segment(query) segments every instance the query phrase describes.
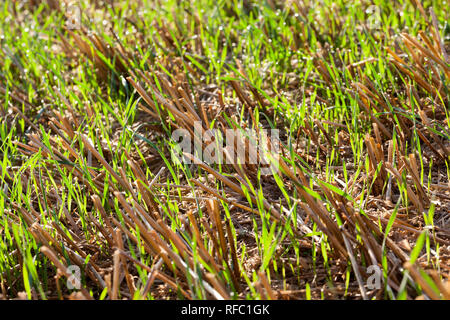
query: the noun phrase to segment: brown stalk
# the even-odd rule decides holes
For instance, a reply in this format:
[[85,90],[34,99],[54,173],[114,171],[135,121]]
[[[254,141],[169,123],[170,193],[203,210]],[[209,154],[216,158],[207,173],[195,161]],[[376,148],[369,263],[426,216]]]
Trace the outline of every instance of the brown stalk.
[[258,280],[254,285],[254,286],[259,294],[260,294],[261,300],[268,300],[268,298],[264,289],[262,285],[261,280]]
[[207,273],[205,276],[206,278],[211,284],[215,290],[217,290],[222,297],[226,300],[230,300],[231,298],[227,291],[219,281],[215,275],[210,273]]
[[[416,195],[406,183],[406,188],[409,199],[410,198],[414,205],[419,211],[419,212],[423,212],[424,208],[422,203]],[[393,167],[391,163],[386,163],[386,168],[390,173],[394,175],[397,180],[398,185],[402,185],[403,183],[401,174]]]
[[238,81],[232,80],[231,79],[230,83],[236,93],[238,97],[241,101],[243,105],[247,105],[252,107],[252,108],[256,107],[254,103],[252,102],[248,96],[244,91],[240,85]]
[[[138,92],[140,95],[149,106],[153,108],[154,112],[150,112],[146,111],[156,118],[158,118],[160,117],[156,115],[159,114],[158,109],[153,101],[153,99],[148,96],[148,95],[143,88],[130,77],[125,78],[127,79]],[[148,110],[146,107],[144,110]]]
[[[399,258],[404,262],[408,260],[409,256],[402,251],[388,236],[386,239],[386,243],[387,245],[397,256]],[[377,225],[373,222],[364,216],[360,216],[360,218],[364,220],[367,226],[379,237],[384,237],[384,235],[379,229],[378,225]]]
[[[343,209],[349,217],[351,214],[354,220],[355,220],[354,224],[357,223],[360,229],[359,233],[363,241],[362,241],[367,250],[367,252],[372,262],[372,264],[377,265],[377,261],[382,261],[382,254],[381,249],[379,245],[376,241],[373,235],[368,228],[368,227],[361,218],[361,215],[353,210],[351,207],[347,210],[343,204],[342,205]],[[341,229],[345,232],[348,238],[349,236],[345,229]]]
[[[380,161],[376,155],[378,153],[376,148],[375,145],[373,137],[371,137],[367,134],[365,138],[365,141],[369,158],[370,170],[370,175],[373,177],[378,166],[379,161]],[[374,190],[376,194],[380,194],[382,193],[384,181],[386,180],[385,177],[384,166],[382,166],[380,171],[376,179],[375,180],[375,185],[374,183],[375,190]]]
[[153,229],[149,232],[153,242],[154,243],[159,247],[159,252],[162,256],[167,255],[167,257],[171,259],[171,263],[170,261],[168,265],[169,267],[172,265],[172,261],[176,266],[185,276],[189,271],[189,266],[186,265],[180,256],[173,251],[169,246],[169,245],[162,240]]
[[[126,201],[122,194],[118,192],[114,192],[115,197],[117,198],[125,210],[131,218],[131,219],[139,229],[141,233],[145,240],[147,240],[153,247],[153,242],[149,232],[148,229],[138,217],[135,213],[133,209]],[[127,221],[131,227],[133,227],[133,223],[131,221]],[[125,220],[125,215],[123,215],[123,216]]]
[[198,97],[198,95],[196,95],[196,102],[197,104],[200,109],[201,113],[200,113],[204,123],[206,127],[206,128],[210,128],[210,122],[208,118],[207,114],[203,105],[200,101]]
[[178,89],[178,93],[182,96],[182,100],[183,104],[196,121],[201,121],[201,119],[198,115],[194,108],[195,107],[191,104],[191,100],[185,90],[183,90],[180,86]]
[[412,44],[428,57],[433,60],[443,68],[447,75],[448,73],[449,75],[450,69],[442,59],[436,56],[428,49],[424,47],[415,39],[411,36],[405,33],[400,34],[404,39]]
[[200,221],[208,235],[210,240],[212,241],[214,250],[220,263],[223,264],[224,260],[222,255],[220,255],[220,246],[218,241],[214,234],[214,233],[209,226],[208,223],[205,218],[201,218]]
[[427,21],[428,23],[428,16],[427,16],[423,7],[420,0],[414,0],[414,1],[416,5],[423,17],[426,23]]
[[[134,243],[139,245],[139,242],[135,236],[127,229],[122,226],[121,223],[114,218],[112,216],[111,220],[116,227],[118,228],[127,235],[127,237],[133,241]],[[157,249],[150,246],[145,241],[143,244],[145,251],[151,255],[156,255],[158,254],[158,250]]]
[[344,242],[346,248],[356,277],[362,297],[364,300],[368,300],[367,293],[366,293],[364,288],[362,276],[361,276],[357,262],[354,256],[349,242],[343,232],[342,235]]
[[[122,256],[133,263],[148,271],[151,271],[151,268],[145,264],[138,260],[137,260],[130,255],[124,251],[120,249],[116,249],[120,254]],[[156,255],[155,255],[156,257],[158,256]]]
[[[67,270],[67,269],[58,259],[56,255],[50,247],[44,246],[40,248],[40,251],[47,256],[60,271],[68,278],[72,276]],[[80,290],[84,297],[89,300],[93,300],[88,291],[83,287],[81,287]]]
[[226,227],[227,235],[229,240],[230,250],[232,261],[233,267],[234,277],[236,280],[237,287],[236,288],[239,292],[241,289],[237,280],[240,279],[240,272],[238,259],[236,251],[235,243],[230,224],[232,224],[230,220],[229,223],[225,223]]
[[[135,287],[133,279],[129,272],[128,267],[126,261],[124,257],[120,258],[122,266],[122,267],[125,272],[125,277],[130,294],[132,296],[134,295]],[[121,229],[117,229],[115,233],[115,241],[119,250],[124,251],[124,245],[122,239],[122,234],[120,230]]]
[[419,176],[420,176],[417,170],[417,166],[413,163],[416,162],[412,159],[414,159],[413,154],[410,154],[409,157],[410,161],[407,160],[406,157],[402,156],[402,158],[403,162],[410,173],[416,186],[418,191],[421,196],[422,201],[424,202],[425,206],[429,205],[430,201],[425,191],[422,186],[421,181],[420,183]]
[[202,237],[198,226],[193,215],[191,209],[188,213],[188,218],[191,224],[192,230],[193,228],[193,233],[198,247],[199,253],[202,259],[216,271],[216,273],[219,273],[221,268],[219,267],[211,256],[205,248],[204,246]]
[[[59,243],[59,242],[52,238],[50,234],[39,224],[36,222],[31,225],[30,230],[31,231],[32,230],[36,232],[39,236],[39,240],[40,240],[46,245],[53,248],[62,256],[64,256],[63,251]],[[49,244],[51,243],[52,245]]]
[[421,140],[435,153],[438,157],[445,161],[445,157],[435,148],[434,147],[432,143],[428,140],[422,132],[421,129],[417,129],[416,131]]
[[450,300],[450,288],[449,284],[450,284],[447,280],[447,286],[443,283],[438,274],[436,270],[430,270],[429,272],[431,275],[434,281],[440,292],[445,300]]
[[265,273],[261,271],[258,273],[260,281],[264,288],[267,294],[267,295],[270,299],[271,300],[276,300],[276,296],[272,290],[272,288],[271,288],[268,280]]
[[113,268],[113,285],[111,295],[111,300],[118,300],[118,294],[119,288],[120,282],[119,284],[120,272],[120,255],[118,250],[114,251],[114,256],[113,261],[114,259]]
[[227,249],[227,244],[225,239],[223,227],[222,222],[220,216],[220,211],[219,207],[218,202],[217,200],[207,200],[207,202],[206,202],[209,215],[211,220],[217,231],[218,235],[219,243],[222,250],[222,257],[226,262],[228,254]]
[[241,204],[235,201],[233,201],[221,195],[215,190],[206,186],[197,180],[193,178],[189,180],[198,186],[205,191],[224,201],[237,207],[243,209],[247,211],[255,214],[259,214],[259,211],[251,208],[247,206]]
[[159,271],[163,264],[163,260],[161,257],[154,265],[151,269],[148,276],[147,281],[141,294],[143,298],[144,297],[145,298],[150,290],[150,289],[154,282]]
[[158,213],[156,212],[155,211],[154,215],[157,220],[154,219],[148,215],[148,211],[147,213],[142,206],[133,199],[132,202],[135,209],[137,209],[138,213],[139,213],[142,220],[150,225],[150,227],[156,230],[160,233],[164,235],[165,231],[161,225],[156,221],[161,220]]
[[304,126],[310,135],[313,141],[317,148],[319,148],[319,149],[324,156],[328,155],[327,154],[327,151],[325,147],[321,144],[319,138],[311,127],[308,121],[304,121]]
[[440,296],[432,289],[422,276],[419,271],[420,270],[408,261],[406,262],[405,262],[403,266],[408,270],[415,281],[419,283],[419,284],[425,292],[431,299],[436,300],[441,300]]
[[106,225],[109,232],[107,239],[109,238],[111,242],[112,240],[113,242],[112,235],[114,234],[112,226],[110,222],[110,218],[107,215],[101,203],[101,201],[98,195],[95,194],[91,196],[92,202],[93,200],[94,205],[99,212],[102,217],[103,220]]
[[421,119],[425,126],[425,127],[433,138],[433,139],[441,148],[445,156],[450,156],[450,152],[442,142],[440,138],[431,130],[428,128],[431,128],[431,124],[430,121],[423,110],[420,110],[419,113]]
[[379,119],[374,116],[372,111],[371,110],[370,106],[368,106],[364,99],[361,99],[352,93],[350,93],[357,101],[358,103],[366,112],[371,118],[372,122],[375,122],[381,130],[385,136],[389,139],[392,139],[392,135],[386,127],[381,123]]
[[173,280],[169,277],[163,273],[159,271],[155,271],[155,278],[157,278],[159,279],[171,287],[176,291],[180,291],[186,299],[191,300],[192,300],[192,297],[183,289],[175,283],[175,280]]
[[230,267],[228,260],[227,242],[226,242],[224,233],[223,226],[220,216],[220,212],[218,202],[217,200],[210,200],[206,201],[208,212],[213,223],[217,231],[220,245],[221,246],[222,256],[221,254],[222,259],[226,264],[231,274],[234,285],[239,291],[239,284],[234,272]]
[[70,248],[66,247],[65,249],[67,252],[71,261],[78,265],[80,268],[84,268],[86,272],[87,275],[100,286],[100,287],[105,288],[105,283],[103,279],[98,272],[100,271],[100,268],[92,261],[90,261],[86,264],[84,259],[82,257],[72,250]]
[[128,185],[127,184],[114,170],[98,152],[91,144],[83,134],[79,133],[78,134],[79,136],[82,140],[84,144],[92,153],[97,159],[105,168],[121,185],[124,189],[129,191],[132,195],[133,194],[133,190],[128,189]]
[[[245,197],[245,194],[241,188],[226,177],[222,175],[212,168],[204,163],[203,162],[192,155],[187,153],[183,153],[184,155],[185,156],[193,161],[205,170],[207,171],[223,182],[225,184],[233,190]],[[280,213],[264,199],[263,203],[265,207],[276,219],[280,219]],[[255,197],[250,195],[251,199],[256,202],[256,198]]]
[[180,236],[178,235],[164,223],[162,219],[159,219],[157,222],[161,227],[164,231],[163,235],[165,235],[167,239],[172,241],[179,252],[179,254],[184,257],[182,258],[188,259],[189,263],[193,264],[191,257],[192,256],[192,252],[180,238]]
[[325,129],[321,123],[318,119],[315,119],[314,122],[317,125],[324,135],[329,144],[331,148],[334,148],[334,144],[331,138],[328,133]]
[[[72,119],[74,123],[77,128],[80,126],[79,122],[77,121],[76,114],[73,109],[69,102],[61,93],[56,87],[55,91],[60,99],[61,99],[66,106],[70,112],[72,116]],[[75,137],[74,136],[74,133],[71,126],[68,121],[66,117],[64,117],[60,116],[58,112],[55,113],[63,124],[66,129],[65,131],[68,133],[71,138]]]
[[128,160],[127,163],[129,165],[137,179],[136,183],[139,190],[143,198],[146,205],[150,209],[153,209],[153,212],[149,209],[149,213],[154,217],[158,214],[158,205],[154,200],[154,196],[151,190],[153,185],[161,174],[165,171],[165,167],[162,167],[151,182],[148,181],[145,175],[140,168],[139,165],[132,160]]
[[[70,139],[74,139],[72,138],[76,135],[75,134],[66,117],[62,117],[57,111],[55,114],[59,119],[59,121],[58,121],[54,118],[52,118],[50,124],[53,124],[57,126],[67,134]],[[65,136],[55,127],[54,130],[65,140],[67,140]]]
[[9,105],[13,111],[14,111],[20,115],[36,132],[39,132],[39,128],[27,117],[17,108],[13,106],[9,103]]
[[[77,234],[81,234],[82,233],[80,229],[74,220],[72,216],[66,207],[66,206],[63,205],[62,208],[65,216],[74,230]],[[54,194],[58,201],[59,206],[60,205],[62,204],[62,200],[59,195],[55,190],[53,190],[53,194]],[[41,191],[43,191],[42,189]],[[78,238],[78,236],[76,237]],[[78,240],[80,239],[76,239]]]
[[[382,99],[381,99],[372,92],[364,85],[362,83],[356,82],[352,83],[352,87],[356,88],[360,96],[365,98],[367,101],[371,101],[370,100],[369,96],[374,99],[378,102],[378,104],[382,105],[386,111],[390,111],[388,107]],[[381,112],[381,111],[375,102],[373,105],[377,112]]]
[[[312,220],[316,223],[320,230],[326,234],[328,236],[338,252],[339,252],[345,257],[348,255],[346,250],[344,249],[339,241],[335,236],[322,222],[322,221],[316,213],[304,203],[299,203],[299,204]],[[341,237],[343,236],[340,233]]]
[[[434,11],[432,7],[429,9],[432,20],[432,23],[434,28],[434,32],[433,35],[435,38],[438,47],[441,49],[443,58],[444,58],[444,62],[449,63],[450,63],[450,61],[446,51],[445,46],[441,38],[439,31],[437,19]],[[437,52],[436,51],[436,56],[438,56]]]
[[434,88],[423,79],[417,72],[413,70],[409,70],[405,67],[395,60],[391,60],[395,65],[401,71],[410,78],[416,82],[423,88],[430,93],[433,97],[436,96],[436,91],[438,91]]
[[162,250],[163,251],[167,253],[172,259],[175,264],[178,268],[180,270],[186,275],[188,273],[195,279],[203,282],[203,286],[204,285],[206,290],[219,300],[220,297],[224,298],[216,290],[211,287],[205,282],[198,278],[198,277],[192,270],[189,266],[184,263],[180,256],[170,249],[168,245],[164,242],[157,236],[156,232],[152,230],[150,233],[153,237],[156,242],[158,243]]
[[[397,218],[396,219],[393,224],[394,227],[405,230],[415,235],[416,239],[423,232],[412,227],[405,222]],[[369,215],[370,219],[371,219],[378,222],[380,220],[383,224],[387,225],[389,220],[385,218],[381,217],[376,217]],[[450,245],[450,241],[449,241],[436,236],[432,238],[436,241],[444,245]]]
[[[78,245],[68,236],[67,235],[58,223],[54,221],[50,222],[53,226],[69,245],[76,251],[84,258],[86,258],[86,253],[82,251]],[[81,241],[81,238],[80,240],[77,241]]]
[[99,222],[98,220],[93,217],[91,212],[89,211],[87,211],[87,212],[89,219],[96,227],[101,233],[104,237],[110,246],[114,246],[114,243],[111,237],[111,234],[107,232]]

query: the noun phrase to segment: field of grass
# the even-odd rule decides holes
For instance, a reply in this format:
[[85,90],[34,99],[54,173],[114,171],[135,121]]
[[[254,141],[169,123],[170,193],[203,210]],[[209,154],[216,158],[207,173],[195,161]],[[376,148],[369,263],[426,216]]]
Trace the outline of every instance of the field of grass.
[[[446,1],[401,0],[397,1],[267,0],[119,1],[8,0],[0,2],[0,299],[450,299],[450,4]],[[216,129],[215,134],[231,129],[242,134],[226,148],[210,143],[225,160],[246,145],[244,161],[205,162],[197,154],[181,153],[173,132],[182,129],[206,149],[208,129]],[[251,134],[270,129],[279,130],[279,149],[275,149],[275,139],[265,142],[264,154],[272,165],[248,162],[250,150],[258,143]]]

